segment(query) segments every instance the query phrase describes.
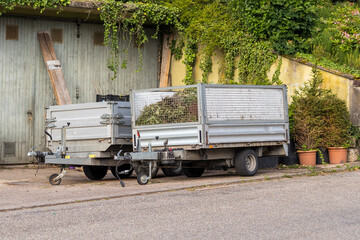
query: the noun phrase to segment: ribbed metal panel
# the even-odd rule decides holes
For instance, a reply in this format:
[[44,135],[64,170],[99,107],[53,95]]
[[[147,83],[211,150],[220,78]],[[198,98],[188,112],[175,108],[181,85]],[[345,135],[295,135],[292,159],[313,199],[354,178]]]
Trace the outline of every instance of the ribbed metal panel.
[[[137,137],[137,131],[139,131],[141,141],[140,142],[141,148],[148,147],[150,142],[152,147],[164,147],[164,141],[168,139],[168,147],[177,147],[181,146],[187,148],[191,148],[192,145],[201,145],[200,139],[200,135],[201,125],[185,125],[183,126],[162,127],[146,128],[133,128],[133,135]],[[155,138],[158,137],[158,140]]]
[[131,123],[130,102],[95,102],[93,103],[71,104],[70,105],[54,106],[49,107],[47,111],[47,131],[52,136],[52,140],[47,136],[47,146],[54,152],[60,144],[63,125],[65,126],[66,142],[69,152],[85,152],[104,151],[114,144],[122,144],[131,145]]
[[[54,142],[61,140],[61,130],[63,126],[67,126],[67,123],[71,124],[66,129],[66,138],[69,143],[72,140],[104,139],[123,138],[131,139],[131,123],[130,102],[98,102],[94,103],[75,104],[58,106],[51,106],[47,111],[47,118],[48,122],[47,126],[53,125],[47,131],[51,133]],[[102,123],[106,121],[106,116],[111,117],[115,116],[119,114],[117,119],[122,123],[116,124],[110,119],[108,124]]]
[[[142,71],[138,71],[140,64],[138,56],[138,49],[126,40],[121,40],[120,46],[129,46],[127,56],[127,69],[119,69],[119,77],[111,82],[111,73],[105,65],[111,50],[103,46],[94,45],[93,39],[95,32],[102,31],[104,27],[100,24],[81,24],[79,28],[75,22],[67,22],[0,17],[0,84],[1,88],[0,101],[1,112],[0,123],[0,164],[21,163],[29,161],[26,154],[32,146],[44,145],[45,107],[56,104],[49,78],[43,59],[37,37],[37,31],[50,31],[54,28],[63,30],[63,43],[53,43],[56,54],[62,65],[66,83],[73,103],[95,102],[97,94],[114,94],[127,95],[131,89],[157,88],[158,41],[150,38],[148,43],[141,48],[143,59]],[[19,40],[5,40],[6,24],[19,25]],[[16,147],[16,156],[5,156],[4,143],[14,143]],[[32,113],[28,116],[27,112]]]
[[[1,85],[0,104],[1,113],[0,122],[0,163],[17,163],[22,161],[26,161],[27,157],[23,157],[33,144],[32,139],[32,130],[33,118],[26,113],[33,108],[34,101],[34,82],[33,80],[35,68],[34,63],[34,40],[31,38],[32,34],[32,23],[21,19],[14,19],[0,18],[0,87]],[[19,40],[5,40],[6,25],[19,25]],[[8,155],[5,147],[14,146],[15,152]],[[32,56],[31,58],[25,56]]]
[[264,124],[251,124],[249,123],[241,125],[239,124],[215,125],[209,125],[207,130],[208,134],[208,144],[240,143],[266,142],[287,142],[286,129],[287,128],[285,124],[272,124],[268,123]]
[[285,120],[283,90],[280,88],[225,88],[218,87],[216,88],[205,88],[206,98],[207,121],[233,121],[256,120]]

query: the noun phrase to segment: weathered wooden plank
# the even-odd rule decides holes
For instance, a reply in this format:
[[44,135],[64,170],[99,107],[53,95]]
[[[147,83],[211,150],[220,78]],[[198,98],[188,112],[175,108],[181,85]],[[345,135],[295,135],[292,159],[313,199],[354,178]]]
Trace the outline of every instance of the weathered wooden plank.
[[47,45],[48,51],[49,49],[49,54],[51,55],[51,59],[48,60],[55,60],[57,59],[51,37],[49,33],[50,32],[43,32],[44,38]]
[[38,38],[46,68],[47,68],[51,84],[53,89],[57,104],[62,105],[70,104],[72,103],[66,84],[63,73],[62,72],[62,68],[59,60],[57,60],[54,47],[49,32],[42,32],[38,31]]
[[164,34],[163,39],[162,52],[161,69],[160,76],[160,80],[159,87],[167,87],[170,85],[169,82],[169,77],[171,58],[171,51],[169,45],[169,44],[173,39],[173,35]]
[[47,65],[46,62],[50,60],[54,60],[50,53],[49,47],[44,36],[44,32],[38,32],[38,38],[40,46],[46,67],[47,69]]
[[57,90],[56,92],[57,96],[55,94],[55,97],[58,103],[58,105],[63,105],[70,104],[72,103],[66,84],[61,68],[57,69],[49,70],[50,75],[52,75],[54,84],[55,85]]

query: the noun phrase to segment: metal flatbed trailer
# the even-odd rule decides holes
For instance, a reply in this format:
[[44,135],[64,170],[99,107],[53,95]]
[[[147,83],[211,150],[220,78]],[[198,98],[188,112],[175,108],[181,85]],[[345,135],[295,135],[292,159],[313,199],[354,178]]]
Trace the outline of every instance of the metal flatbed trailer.
[[258,167],[258,157],[269,156],[282,156],[288,154],[289,132],[289,124],[286,86],[217,85],[197,84],[198,85],[131,91],[131,98],[133,151],[120,155],[115,156],[116,160],[130,162],[138,171],[138,184],[146,184],[152,176],[152,168],[157,167],[174,169],[182,167],[185,175],[189,177],[200,177],[206,169],[224,169],[235,167],[238,174],[248,176],[256,174]]

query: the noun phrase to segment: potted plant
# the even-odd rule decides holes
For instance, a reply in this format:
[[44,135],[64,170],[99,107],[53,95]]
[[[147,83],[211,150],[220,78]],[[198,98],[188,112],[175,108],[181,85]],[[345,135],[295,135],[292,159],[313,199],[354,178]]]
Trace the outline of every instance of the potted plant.
[[[323,80],[321,73],[317,69],[315,65],[312,70],[313,76],[299,91],[295,91],[292,102],[289,109],[290,124],[294,140],[299,149],[311,150],[315,150],[328,147],[330,163],[345,163],[347,159],[347,148],[351,142],[350,139],[350,133],[351,125],[349,117],[349,113],[345,102],[339,98],[329,90],[323,89],[321,87]],[[298,151],[301,165],[301,151]],[[316,150],[312,155],[316,156]]]
[[292,98],[292,102],[289,108],[290,128],[291,134],[295,142],[296,148],[298,149],[299,161],[301,165],[305,165],[316,166],[316,152],[322,142],[323,134],[322,127],[324,123],[324,118],[318,113],[322,111],[322,99],[323,91],[320,87],[322,80],[320,73],[317,70],[315,66],[313,69],[313,76],[300,90],[296,90]]
[[324,112],[324,122],[325,120],[324,130],[327,134],[325,135],[323,140],[327,147],[329,152],[329,159],[331,164],[335,164],[346,163],[347,159],[347,150],[351,144],[351,140],[350,133],[352,125],[349,119],[349,112],[345,102],[337,97],[334,93],[329,92],[324,95],[324,101],[326,108]]

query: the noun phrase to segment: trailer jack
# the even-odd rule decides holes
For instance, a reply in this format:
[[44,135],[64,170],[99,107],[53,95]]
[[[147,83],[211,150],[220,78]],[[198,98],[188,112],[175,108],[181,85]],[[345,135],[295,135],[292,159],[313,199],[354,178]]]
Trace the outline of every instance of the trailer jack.
[[49,181],[51,185],[58,185],[60,184],[62,179],[65,175],[66,174],[65,165],[62,165],[60,174],[53,174],[49,177]]
[[152,161],[149,161],[149,176],[144,172],[139,173],[137,177],[137,180],[140,185],[146,185],[148,182],[152,177],[151,172],[152,174]]

